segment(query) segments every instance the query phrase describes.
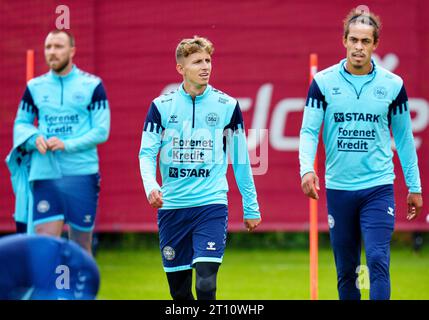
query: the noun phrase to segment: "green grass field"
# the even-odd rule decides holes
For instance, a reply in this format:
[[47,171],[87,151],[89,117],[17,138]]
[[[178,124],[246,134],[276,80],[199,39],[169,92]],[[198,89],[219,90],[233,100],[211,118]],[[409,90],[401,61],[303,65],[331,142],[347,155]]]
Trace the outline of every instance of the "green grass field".
[[[309,299],[309,260],[307,251],[301,250],[260,249],[256,250],[236,249],[229,247],[225,254],[223,263],[219,271],[217,299],[266,299],[281,300],[298,299],[302,300]],[[101,286],[98,299],[170,299],[166,278],[162,268],[160,253],[157,248],[131,250],[113,249],[101,249],[97,255],[97,262],[100,268],[101,276]],[[404,248],[391,250],[391,267],[392,299],[429,299],[429,248],[425,247],[423,251],[416,253],[409,249]],[[333,257],[329,248],[319,250],[319,299],[337,299],[335,267]],[[362,290],[362,299],[368,299],[369,290]]]

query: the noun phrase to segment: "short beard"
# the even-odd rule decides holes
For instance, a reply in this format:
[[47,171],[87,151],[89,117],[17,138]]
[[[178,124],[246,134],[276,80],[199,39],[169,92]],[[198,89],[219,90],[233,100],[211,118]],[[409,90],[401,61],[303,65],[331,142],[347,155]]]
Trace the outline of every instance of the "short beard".
[[60,73],[67,67],[70,61],[69,57],[63,64],[58,66],[58,67],[54,69],[53,67],[52,70],[59,74]]

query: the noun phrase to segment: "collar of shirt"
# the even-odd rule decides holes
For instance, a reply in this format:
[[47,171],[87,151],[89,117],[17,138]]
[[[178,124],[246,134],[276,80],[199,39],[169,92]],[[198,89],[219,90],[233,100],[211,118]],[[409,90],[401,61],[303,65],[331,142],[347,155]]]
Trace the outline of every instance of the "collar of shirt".
[[368,81],[372,80],[375,77],[376,73],[376,66],[375,61],[371,60],[372,67],[371,71],[367,74],[363,75],[355,75],[350,73],[346,68],[346,59],[342,59],[344,60],[341,60],[340,65],[339,72],[349,81],[355,85],[358,90],[359,91],[362,86]]
[[67,80],[72,78],[78,71],[79,70],[75,64],[74,63],[71,70],[68,74],[64,75],[59,75],[56,73],[51,69],[49,72],[49,73],[53,78],[58,79]]
[[[212,87],[211,85],[207,85],[206,89],[204,91],[201,95],[196,96],[196,97],[195,101],[198,102],[202,100],[208,96],[212,89]],[[183,85],[185,84],[182,82],[178,89],[181,95],[182,95],[189,98],[192,102],[192,97],[185,91]]]

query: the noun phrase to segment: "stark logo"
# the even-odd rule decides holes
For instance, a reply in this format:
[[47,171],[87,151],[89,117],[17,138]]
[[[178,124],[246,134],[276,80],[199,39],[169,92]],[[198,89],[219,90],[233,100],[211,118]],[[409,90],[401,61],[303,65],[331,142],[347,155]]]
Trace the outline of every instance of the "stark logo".
[[173,260],[175,257],[175,251],[172,247],[168,246],[165,246],[162,252],[165,259],[169,261]]
[[40,213],[46,213],[48,210],[49,212],[50,206],[49,202],[45,200],[41,200],[37,205],[37,211]]
[[337,122],[343,122],[345,121],[344,117],[344,113],[334,113],[334,121]]
[[178,178],[178,168],[172,167],[170,167],[169,170],[169,177]]
[[207,246],[206,250],[210,250],[214,251],[217,249],[213,246],[215,246],[215,242],[207,242],[208,248]]

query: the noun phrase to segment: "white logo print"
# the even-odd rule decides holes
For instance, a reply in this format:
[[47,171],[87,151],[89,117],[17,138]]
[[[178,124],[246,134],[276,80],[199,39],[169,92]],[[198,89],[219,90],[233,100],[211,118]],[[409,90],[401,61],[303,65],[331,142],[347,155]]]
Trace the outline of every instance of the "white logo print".
[[208,247],[207,246],[206,250],[210,250],[214,251],[217,249],[213,246],[215,246],[215,242],[209,242],[207,243]]
[[84,223],[90,223],[91,221],[91,215],[85,215],[84,219]]
[[85,285],[84,283],[76,283],[76,288],[78,291],[82,291],[84,289]]
[[219,121],[219,116],[215,113],[209,113],[206,117],[206,121],[207,125],[212,126],[216,126]]
[[394,216],[394,209],[390,207],[388,207],[388,209],[387,213],[392,216]]
[[74,291],[74,296],[76,299],[80,299],[83,298],[84,292],[83,292],[85,288],[86,284],[86,282],[85,284],[87,278],[86,275],[85,275],[80,272],[79,271],[77,276],[78,282],[76,283],[76,287]]
[[48,201],[44,200],[42,200],[38,203],[37,207],[37,211],[41,213],[45,213],[50,209],[50,205]]
[[175,257],[175,251],[172,247],[168,246],[167,246],[163,248],[163,256],[164,256],[166,260],[170,261],[174,259]]
[[335,221],[332,215],[328,215],[328,222],[329,228],[332,228],[330,229],[334,228],[335,224]]

